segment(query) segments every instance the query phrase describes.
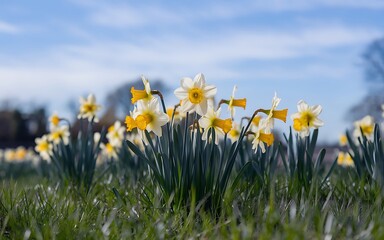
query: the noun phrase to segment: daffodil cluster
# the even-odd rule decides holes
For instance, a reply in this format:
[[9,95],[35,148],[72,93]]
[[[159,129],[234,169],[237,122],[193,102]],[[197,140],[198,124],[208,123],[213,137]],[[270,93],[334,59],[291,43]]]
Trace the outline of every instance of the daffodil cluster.
[[9,148],[2,150],[0,150],[0,162],[2,161],[11,163],[30,162],[31,162],[36,165],[39,159],[38,157],[32,149],[28,149],[22,146],[20,146],[16,148]]
[[118,157],[118,153],[122,147],[122,144],[125,138],[125,127],[123,126],[122,125],[120,121],[116,121],[115,123],[108,128],[108,133],[107,131],[106,137],[108,141],[107,143],[101,143],[100,148],[101,146],[102,152],[102,153],[110,159],[117,159]]

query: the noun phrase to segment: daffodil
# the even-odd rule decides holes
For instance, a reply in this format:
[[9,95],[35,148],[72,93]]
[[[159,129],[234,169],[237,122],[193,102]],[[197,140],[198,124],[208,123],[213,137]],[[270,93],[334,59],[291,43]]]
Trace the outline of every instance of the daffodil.
[[28,152],[26,148],[22,146],[20,146],[16,148],[15,153],[15,157],[17,161],[22,161],[26,160],[26,159]]
[[227,104],[228,104],[228,110],[230,113],[231,118],[233,119],[235,114],[235,107],[240,107],[244,109],[246,108],[246,98],[239,99],[235,99],[235,93],[237,89],[237,86],[234,86],[232,93],[232,94],[229,100],[223,100],[220,102]]
[[204,75],[200,73],[195,76],[194,80],[186,77],[181,80],[181,87],[177,88],[174,93],[181,101],[180,111],[185,113],[187,112],[191,113],[195,112],[202,116],[207,113],[208,105],[208,99],[213,98],[217,91],[216,87],[212,85],[206,85]]
[[233,125],[231,130],[229,131],[228,136],[231,140],[232,142],[236,142],[239,139],[241,131],[240,125],[234,122],[233,121]]
[[345,167],[352,167],[354,166],[354,162],[352,158],[349,153],[345,152],[339,152],[337,162],[338,165]]
[[110,144],[114,147],[120,148],[124,139],[124,137],[125,127],[121,125],[121,123],[120,121],[116,121],[113,125],[108,128],[108,132],[106,136]]
[[100,147],[102,151],[102,155],[103,154],[109,158],[112,159],[110,158],[116,159],[118,158],[117,151],[116,147],[115,147],[110,143],[109,142],[105,144],[103,143],[100,144]]
[[324,125],[323,121],[318,118],[318,117],[322,110],[322,109],[321,105],[309,106],[305,101],[301,100],[297,103],[298,112],[291,115],[291,119],[293,120],[293,128],[298,132],[301,137],[304,137],[309,136],[310,130],[310,128],[314,128],[316,129]]
[[138,90],[133,87],[131,89],[132,98],[131,99],[132,104],[133,104],[140,100],[147,101],[151,100],[153,97],[151,93],[151,90],[149,82],[143,75],[142,78],[141,76],[144,86],[144,90]]
[[50,129],[53,129],[59,126],[60,120],[61,120],[57,113],[56,112],[52,114],[49,119],[50,125]]
[[[229,132],[232,128],[232,120],[230,119],[221,119],[219,118],[221,110],[221,108],[220,108],[216,111],[215,112],[213,108],[208,108],[207,112],[204,116],[199,119],[199,123],[200,127],[204,128],[204,133],[203,131],[202,137],[203,141],[208,139],[208,135],[209,129],[213,128],[215,133],[215,144],[217,145],[219,142],[219,138],[223,136]],[[213,136],[209,136],[209,141],[212,137]]]
[[35,141],[36,144],[35,149],[39,154],[44,160],[50,161],[50,156],[52,153],[53,146],[52,145],[48,140],[48,136],[46,135],[44,135],[40,138],[36,138]]
[[375,122],[373,117],[368,115],[361,119],[362,120],[356,121],[354,122],[355,128],[353,134],[355,138],[361,137],[361,133],[363,133],[364,136],[368,138],[370,138],[373,136],[374,126]]
[[48,139],[54,143],[52,144],[58,145],[62,140],[65,145],[68,145],[69,141],[70,133],[68,127],[69,126],[63,125],[64,126],[57,127],[52,130],[48,136]]
[[274,137],[273,133],[266,132],[265,130],[267,126],[267,124],[266,119],[262,119],[256,132],[254,132],[254,138],[252,142],[253,146],[252,147],[256,153],[259,146],[263,154],[266,151],[265,144],[268,146],[272,145],[274,141]]
[[275,95],[272,100],[272,105],[271,109],[267,110],[260,111],[268,115],[266,119],[266,126],[265,130],[269,132],[274,128],[274,119],[278,119],[284,122],[286,122],[286,118],[288,110],[289,109],[277,110],[276,109],[279,104],[281,100],[281,98],[278,98],[276,92]]
[[167,108],[167,114],[170,120],[171,118],[172,120],[172,115],[174,119],[175,120],[181,121],[186,115],[184,114],[186,113],[181,113],[176,107],[176,110],[174,110],[174,107],[170,107],[172,108]]
[[165,125],[169,120],[168,115],[160,110],[159,102],[157,98],[153,98],[147,103],[141,101],[137,102],[137,105],[131,115],[126,118],[127,130],[130,131],[137,127],[138,132],[144,141],[146,141],[144,131],[152,132],[156,134],[157,136],[162,137],[162,131],[161,127]]
[[88,99],[85,99],[81,97],[80,100],[80,112],[78,116],[79,119],[87,118],[89,122],[90,121],[98,122],[98,120],[96,116],[96,112],[100,110],[101,106],[97,104],[96,103],[96,99],[94,95],[92,94],[91,94],[86,98]]
[[4,158],[6,162],[12,162],[16,160],[16,153],[14,149],[6,149],[4,154]]
[[345,134],[341,134],[343,135],[340,135],[339,140],[339,145],[342,146],[346,146],[348,142],[347,136]]

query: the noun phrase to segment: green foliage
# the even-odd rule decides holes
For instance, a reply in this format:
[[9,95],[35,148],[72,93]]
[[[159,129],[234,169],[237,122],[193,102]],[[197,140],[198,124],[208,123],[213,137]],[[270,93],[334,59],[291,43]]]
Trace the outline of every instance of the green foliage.
[[314,187],[323,186],[332,172],[338,158],[335,159],[327,173],[324,175],[325,170],[324,161],[326,150],[322,148],[315,159],[315,151],[318,134],[318,129],[314,130],[312,135],[302,138],[296,133],[295,142],[294,140],[291,128],[288,138],[284,133],[284,137],[286,141],[287,147],[286,151],[280,146],[280,152],[290,189],[303,189],[307,192],[311,190]]
[[374,128],[373,140],[370,140],[364,135],[361,129],[361,137],[357,138],[358,143],[355,142],[348,131],[346,133],[350,150],[350,154],[354,162],[356,171],[358,176],[361,180],[365,180],[370,181],[374,180],[384,188],[384,146],[382,141],[380,128],[377,123]]
[[81,128],[79,133],[77,139],[70,139],[69,144],[65,145],[62,139],[58,145],[54,145],[51,157],[55,172],[63,182],[67,182],[79,189],[84,189],[87,194],[92,186],[96,167],[96,162],[100,152],[100,144],[105,135],[105,130],[103,129],[100,139],[95,143],[93,128],[92,130],[93,122],[91,120],[85,130]]

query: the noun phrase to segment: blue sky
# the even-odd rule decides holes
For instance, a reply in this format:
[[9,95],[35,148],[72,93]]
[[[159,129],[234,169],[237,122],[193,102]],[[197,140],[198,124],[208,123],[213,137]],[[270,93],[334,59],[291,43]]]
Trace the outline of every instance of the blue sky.
[[[0,99],[14,99],[22,103],[46,103],[51,111],[56,110],[64,114],[69,100],[93,92],[102,101],[109,90],[128,80],[136,79],[143,74],[150,79],[161,78],[174,88],[178,87],[180,79],[185,76],[192,77],[200,72],[204,73],[208,83],[218,86],[218,98],[229,98],[234,84],[238,86],[237,97],[248,97],[247,111],[236,111],[240,115],[247,115],[257,108],[269,106],[275,90],[282,99],[281,108],[289,108],[289,114],[296,112],[296,103],[302,98],[311,105],[320,104],[324,107],[320,118],[326,123],[320,132],[320,138],[325,141],[336,141],[339,135],[348,126],[344,120],[347,109],[362,98],[366,93],[360,56],[369,42],[384,36],[384,1],[378,0],[352,1],[342,0],[238,1],[174,1],[102,1],[95,0],[17,1],[0,1]],[[284,131],[288,130],[289,119],[286,124],[277,125]],[[167,103],[176,103],[176,97],[169,96]]]

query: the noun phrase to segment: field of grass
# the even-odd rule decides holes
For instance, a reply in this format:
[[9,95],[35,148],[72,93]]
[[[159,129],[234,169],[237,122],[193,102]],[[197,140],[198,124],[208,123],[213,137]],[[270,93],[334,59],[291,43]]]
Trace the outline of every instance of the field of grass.
[[[21,148],[2,152],[0,159],[0,237],[6,239],[362,239],[384,239],[384,201],[383,197],[384,177],[384,147],[379,126],[367,117],[355,123],[355,132],[348,131],[342,139],[339,156],[333,156],[317,146],[317,138],[323,124],[319,117],[321,105],[310,106],[303,101],[298,102],[298,112],[291,115],[293,123],[282,140],[275,139],[273,128],[275,120],[286,122],[288,109],[278,109],[279,99],[276,95],[272,101],[272,107],[256,109],[252,116],[243,118],[238,125],[233,121],[234,107],[245,108],[246,100],[234,98],[234,92],[229,100],[221,100],[216,110],[207,102],[216,92],[215,87],[205,84],[203,75],[197,75],[194,80],[188,79],[174,92],[182,101],[170,109],[165,108],[163,97],[160,92],[150,89],[148,80],[143,79],[145,90],[132,89],[132,102],[136,107],[126,118],[124,127],[119,121],[98,133],[93,130],[99,108],[93,95],[80,101],[80,132],[71,137],[69,122],[54,114],[50,119],[50,132],[36,140],[35,152]],[[220,105],[229,105],[231,117],[226,119],[220,118]],[[333,160],[325,162],[326,156]]]

